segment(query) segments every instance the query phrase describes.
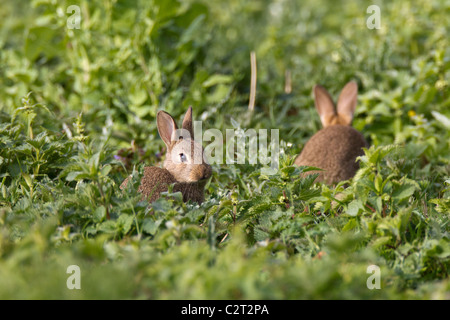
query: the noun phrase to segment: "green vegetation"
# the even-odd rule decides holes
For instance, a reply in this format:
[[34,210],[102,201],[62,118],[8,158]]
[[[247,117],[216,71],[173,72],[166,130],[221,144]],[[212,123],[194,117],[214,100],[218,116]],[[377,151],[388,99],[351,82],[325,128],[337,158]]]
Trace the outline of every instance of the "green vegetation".
[[[14,1],[3,1],[0,22],[0,299],[450,299],[450,89],[449,1],[376,1],[381,10],[381,29],[367,29],[367,1],[285,0],[259,1],[176,0]],[[261,173],[261,165],[213,165],[214,173],[206,188],[206,200],[201,206],[182,202],[179,194],[169,193],[150,206],[141,200],[137,189],[143,166],[159,164],[165,147],[156,130],[155,112],[164,109],[179,120],[190,104],[194,107],[194,118],[203,121],[203,129],[279,129],[282,153],[279,172],[269,177]],[[321,83],[335,96],[349,79],[358,82],[360,95],[354,125],[373,145],[360,160],[361,169],[353,180],[331,187],[298,177],[304,168],[293,167],[293,160],[309,137],[320,128],[311,93],[314,84]],[[255,112],[248,111],[251,50],[257,53],[258,83]],[[69,290],[66,285],[68,265],[79,265],[81,272],[81,290]],[[380,266],[381,289],[367,289],[368,266]],[[67,24],[75,12],[66,12],[71,4],[80,5],[81,17],[80,29],[69,29]],[[122,180],[134,171],[135,175],[126,192],[119,190]],[[286,70],[292,75],[292,93],[284,92]]]

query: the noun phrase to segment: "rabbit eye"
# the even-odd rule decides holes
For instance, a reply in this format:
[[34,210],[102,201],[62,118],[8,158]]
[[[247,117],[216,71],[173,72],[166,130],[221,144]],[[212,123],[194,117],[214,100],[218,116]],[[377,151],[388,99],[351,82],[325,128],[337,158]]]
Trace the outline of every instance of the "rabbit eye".
[[187,159],[184,153],[180,153],[179,156],[180,154],[180,158],[181,162],[186,162],[187,160]]

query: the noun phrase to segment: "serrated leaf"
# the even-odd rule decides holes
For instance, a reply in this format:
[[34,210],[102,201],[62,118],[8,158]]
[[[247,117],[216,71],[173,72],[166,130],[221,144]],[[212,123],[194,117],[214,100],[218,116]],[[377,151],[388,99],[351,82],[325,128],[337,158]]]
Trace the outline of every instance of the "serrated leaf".
[[101,173],[103,176],[107,176],[111,170],[112,169],[111,165],[106,165],[101,169]]
[[344,226],[342,229],[342,231],[349,231],[354,229],[358,227],[358,223],[356,219],[350,219]]
[[142,230],[146,233],[150,235],[154,235],[157,232],[158,228],[162,221],[161,219],[156,221],[152,218],[145,218],[142,226]]
[[127,234],[131,228],[134,218],[132,215],[122,214],[121,214],[117,220],[117,227],[119,227],[123,233],[123,234]]
[[116,225],[116,221],[110,220],[108,220],[100,224],[98,229],[103,232],[108,233],[115,233],[117,230]]
[[372,246],[376,249],[380,248],[382,246],[387,244],[391,242],[392,237],[388,236],[384,236],[376,239],[372,242]]
[[66,180],[69,181],[71,181],[78,180],[78,176],[82,174],[82,172],[74,171],[72,172],[71,172],[66,176]]
[[100,206],[95,210],[93,214],[94,220],[95,222],[99,222],[103,221],[106,216],[106,210],[104,206]]
[[401,184],[398,185],[394,190],[391,196],[394,200],[401,201],[408,198],[412,195],[413,195],[417,188],[417,183],[408,181],[406,181]]
[[351,216],[355,217],[356,216],[362,211],[364,210],[364,208],[360,200],[353,200],[352,203],[351,201],[347,207],[347,209],[346,213]]
[[166,212],[170,210],[171,209],[171,205],[166,199],[162,198],[159,198],[151,204],[153,209],[156,211],[154,212]]

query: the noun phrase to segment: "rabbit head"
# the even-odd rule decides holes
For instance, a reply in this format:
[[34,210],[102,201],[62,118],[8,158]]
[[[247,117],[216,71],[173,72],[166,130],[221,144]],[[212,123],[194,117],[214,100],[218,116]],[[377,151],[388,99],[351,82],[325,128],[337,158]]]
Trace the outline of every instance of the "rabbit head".
[[325,88],[319,85],[314,86],[315,106],[319,114],[321,122],[324,128],[333,125],[342,125],[351,126],[357,102],[358,88],[356,82],[352,81],[344,86],[339,96],[336,108],[331,97]]
[[157,115],[157,127],[160,135],[166,146],[167,151],[163,167],[169,171],[178,182],[194,182],[203,181],[209,178],[212,172],[211,167],[206,161],[204,157],[203,148],[201,144],[194,140],[192,114],[192,107],[189,107],[184,117],[181,130],[179,129],[171,115],[163,111],[159,111]]

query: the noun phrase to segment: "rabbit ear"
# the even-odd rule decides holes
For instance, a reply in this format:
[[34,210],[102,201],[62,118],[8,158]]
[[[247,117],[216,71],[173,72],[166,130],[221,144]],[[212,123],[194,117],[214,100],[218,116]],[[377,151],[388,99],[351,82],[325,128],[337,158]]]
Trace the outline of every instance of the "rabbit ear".
[[315,99],[315,106],[319,114],[323,127],[325,127],[331,124],[331,121],[336,115],[334,104],[331,97],[325,88],[319,85],[315,85],[313,90]]
[[157,114],[157,126],[159,134],[166,145],[168,148],[172,141],[172,136],[175,131],[176,129],[177,131],[177,126],[174,120],[171,115],[164,111],[159,111]]
[[342,90],[338,100],[337,107],[337,112],[340,119],[347,125],[351,125],[356,107],[357,101],[358,87],[356,82],[352,81],[347,83]]
[[182,125],[182,129],[183,129],[187,130],[190,134],[191,139],[194,139],[193,130],[192,111],[192,107],[190,106],[187,111],[184,117]]

